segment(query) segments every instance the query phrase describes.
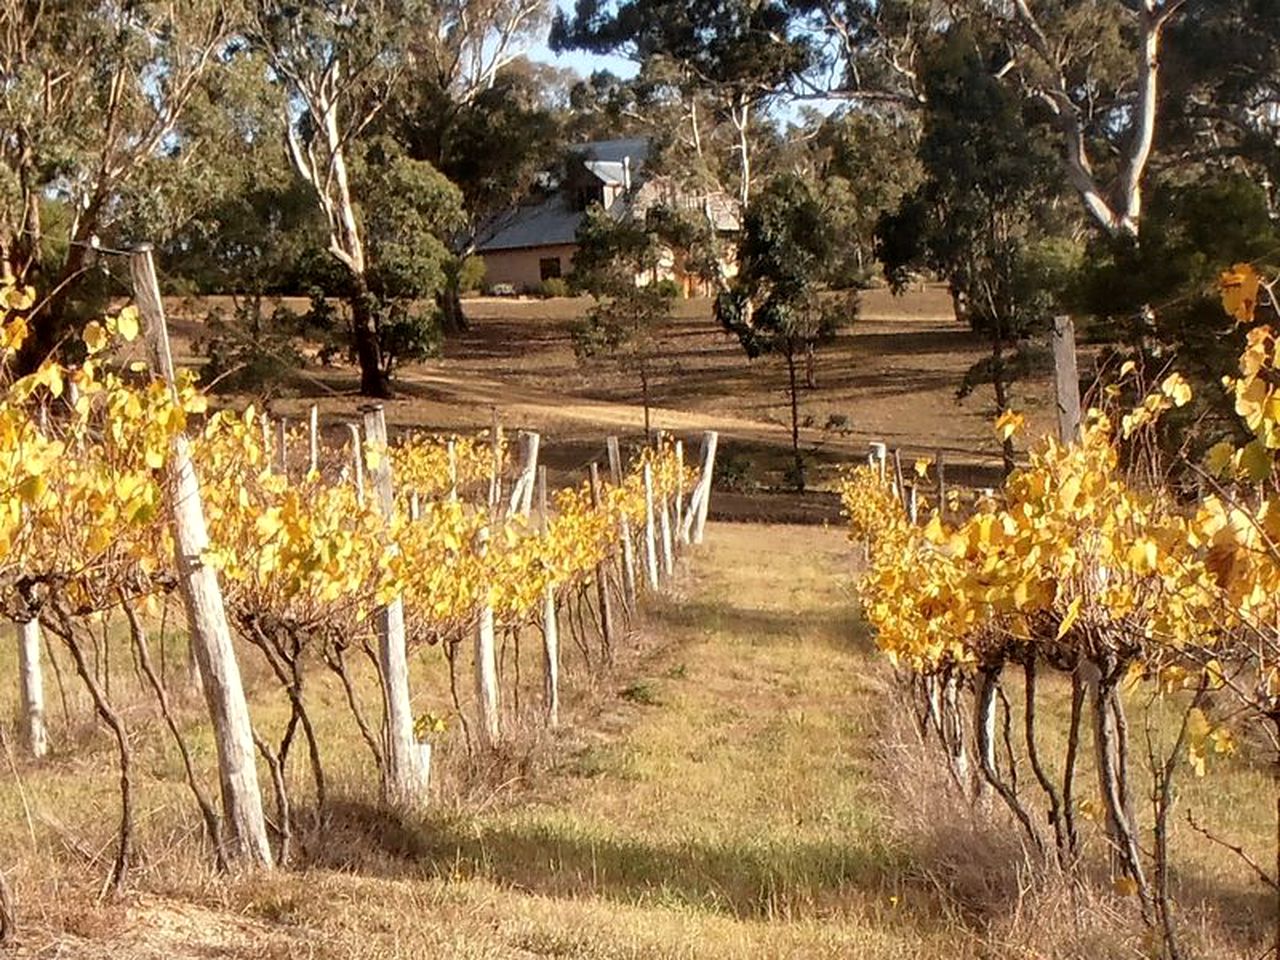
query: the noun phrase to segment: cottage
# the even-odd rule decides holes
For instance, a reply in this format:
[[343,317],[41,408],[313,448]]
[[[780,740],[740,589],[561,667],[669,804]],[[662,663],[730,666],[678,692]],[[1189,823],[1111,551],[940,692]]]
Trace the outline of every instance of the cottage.
[[[545,280],[566,277],[571,273],[578,229],[589,206],[598,204],[618,218],[629,212],[638,213],[658,203],[698,209],[707,214],[720,232],[735,232],[739,225],[733,203],[721,194],[694,196],[676,189],[669,178],[647,175],[651,144],[643,138],[588,142],[571,148],[564,170],[555,178],[548,176],[541,195],[494,218],[480,233],[475,251],[484,259],[486,284],[491,288],[506,286],[520,292],[536,291]],[[708,293],[698,279],[684,273],[674,256],[666,257],[654,276],[637,278],[638,284],[664,279],[673,279],[687,296]]]

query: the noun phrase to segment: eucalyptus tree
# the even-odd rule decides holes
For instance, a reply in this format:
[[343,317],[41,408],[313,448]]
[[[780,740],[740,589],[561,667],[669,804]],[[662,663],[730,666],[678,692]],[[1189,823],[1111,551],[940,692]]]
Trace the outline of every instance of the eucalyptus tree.
[[[1013,384],[1031,371],[1030,336],[1046,328],[1081,252],[1070,241],[1072,222],[1059,211],[1056,159],[1027,114],[1023,101],[988,70],[981,45],[966,26],[960,25],[925,46],[919,65],[921,88],[925,95],[918,155],[924,178],[878,225],[878,256],[892,286],[901,290],[912,271],[928,270],[947,279],[953,292],[957,316],[988,339],[991,354],[968,370],[958,392],[963,397],[983,384],[991,386],[997,414],[1011,409]],[[1013,469],[1012,439],[1004,442],[1005,469]]]
[[140,0],[126,4],[87,4],[71,0],[1,0],[0,5],[0,269],[38,287],[46,296],[32,315],[32,335],[19,363],[28,369],[61,342],[93,283],[95,245],[116,241],[125,208],[124,192],[142,182],[190,178],[194,161],[207,155],[208,141],[194,116],[211,111],[217,78],[240,53],[235,40],[235,11],[219,0]]
[[928,96],[921,83],[920,56],[929,39],[963,21],[1000,51],[987,66],[988,73],[1047,113],[1064,180],[1079,197],[1091,220],[1110,237],[1138,237],[1143,213],[1143,190],[1156,142],[1165,76],[1165,36],[1198,5],[1181,0],[953,0],[801,0],[797,7],[828,39],[827,52],[836,84],[827,93],[865,101],[884,100],[918,108]]
[[792,10],[780,0],[691,0],[619,0],[606,6],[598,0],[577,0],[573,13],[558,12],[552,26],[551,43],[555,50],[579,49],[595,53],[622,55],[641,67],[636,83],[673,90],[685,108],[696,154],[708,168],[703,152],[703,122],[698,108],[709,100],[715,119],[728,123],[733,132],[731,151],[735,158],[737,195],[741,206],[750,202],[753,182],[753,137],[758,130],[758,115],[796,76],[811,68],[813,53],[809,36],[797,29]]

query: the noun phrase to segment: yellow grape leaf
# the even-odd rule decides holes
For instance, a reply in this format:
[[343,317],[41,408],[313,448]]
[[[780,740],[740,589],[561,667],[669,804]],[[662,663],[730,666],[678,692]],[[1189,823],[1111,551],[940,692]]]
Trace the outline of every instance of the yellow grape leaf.
[[932,462],[927,458],[922,458],[915,460],[914,468],[916,475],[922,478],[926,478]]
[[90,321],[85,327],[82,338],[87,350],[90,355],[98,353],[108,345],[108,334],[104,327],[96,321]]
[[1120,366],[1119,375],[1122,378],[1134,373],[1136,370],[1136,364],[1134,360],[1127,360]]
[[1176,407],[1181,407],[1187,404],[1192,398],[1192,390],[1189,384],[1181,374],[1173,372],[1161,383],[1161,392],[1173,402]]
[[1060,623],[1056,638],[1058,640],[1062,640],[1067,634],[1077,621],[1081,609],[1082,601],[1082,597],[1076,597],[1070,603],[1066,614]]
[[34,288],[14,285],[6,285],[0,288],[0,306],[11,310],[20,311],[29,309],[35,302],[36,295]]
[[1215,477],[1224,477],[1231,466],[1236,452],[1235,446],[1227,441],[1221,441],[1210,448],[1205,457],[1205,469]]
[[1209,660],[1205,665],[1205,673],[1209,689],[1216,690],[1221,689],[1225,684],[1225,675],[1219,661],[1215,658]]
[[128,342],[133,341],[138,336],[140,327],[139,322],[139,315],[136,307],[131,305],[122,309],[116,319],[116,329],[121,338]]
[[1026,419],[1023,415],[1011,410],[1007,410],[997,420],[995,426],[996,431],[1002,440],[1008,440],[1019,430],[1023,427]]
[[1271,474],[1272,466],[1272,458],[1265,444],[1260,440],[1253,440],[1240,451],[1240,468],[1250,481],[1259,482],[1264,480]]
[[1223,306],[1226,312],[1242,324],[1251,323],[1254,319],[1261,279],[1253,266],[1247,263],[1240,263],[1223,272],[1219,278],[1219,287]]

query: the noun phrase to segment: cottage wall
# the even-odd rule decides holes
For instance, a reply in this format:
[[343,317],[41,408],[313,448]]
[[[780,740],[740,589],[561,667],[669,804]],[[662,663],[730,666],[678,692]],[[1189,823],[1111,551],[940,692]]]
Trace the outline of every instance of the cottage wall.
[[485,286],[489,288],[499,284],[509,284],[518,292],[531,292],[536,290],[542,282],[542,261],[548,259],[558,260],[560,276],[566,277],[572,272],[572,259],[577,248],[575,243],[486,252],[482,254],[486,269]]

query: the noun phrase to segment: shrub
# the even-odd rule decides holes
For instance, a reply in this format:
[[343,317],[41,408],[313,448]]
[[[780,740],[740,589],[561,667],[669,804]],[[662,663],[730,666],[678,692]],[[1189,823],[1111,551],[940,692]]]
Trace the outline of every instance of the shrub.
[[441,340],[441,330],[438,312],[430,307],[410,305],[403,301],[396,300],[383,308],[384,312],[379,329],[379,338],[384,369],[389,375],[396,365],[406,362],[422,361],[438,354]]
[[728,453],[718,457],[715,463],[713,478],[714,485],[722,489],[738,492],[747,492],[756,486],[753,478],[754,466],[750,458],[740,453]]
[[196,340],[195,349],[209,360],[203,371],[203,379],[208,389],[218,392],[276,393],[286,372],[303,366],[304,359],[292,341],[298,327],[298,317],[284,307],[279,307],[268,317],[263,317],[261,297],[252,297],[238,303],[230,319],[220,309],[209,312],[204,323],[205,335]]
[[460,293],[474,293],[483,289],[486,270],[484,259],[477,255],[472,255],[463,259],[457,268],[457,287]]
[[557,277],[543,280],[538,289],[539,295],[544,298],[566,297],[570,296],[570,288],[566,279]]
[[655,285],[655,290],[664,297],[674,299],[678,299],[682,297],[683,292],[680,286],[674,279],[668,278],[664,278],[657,281]]

